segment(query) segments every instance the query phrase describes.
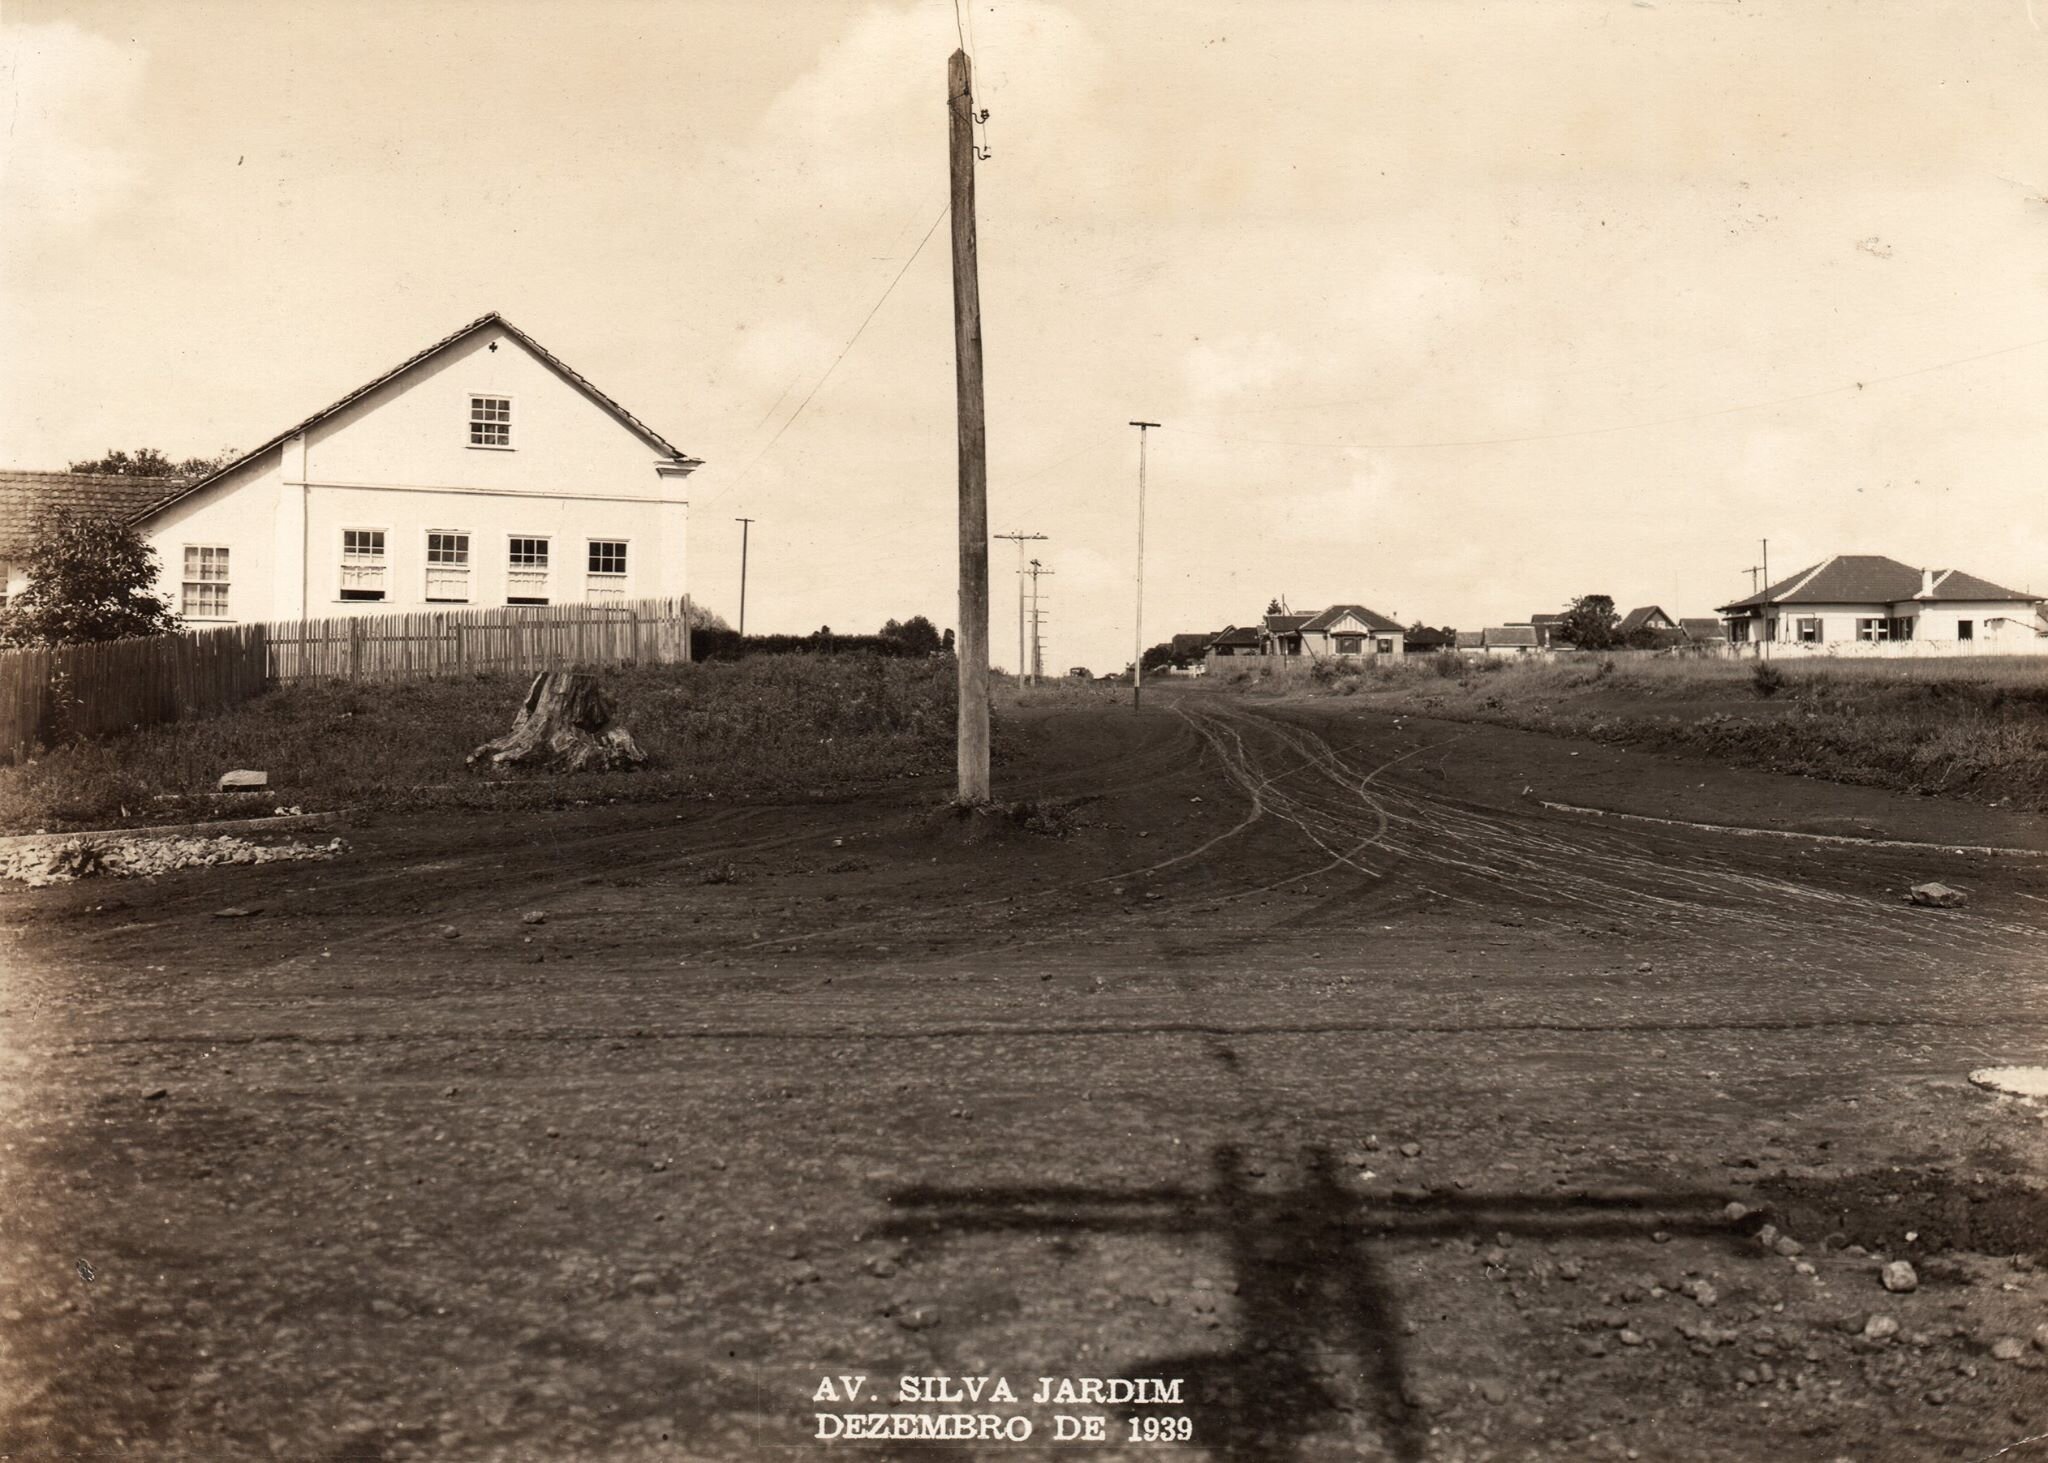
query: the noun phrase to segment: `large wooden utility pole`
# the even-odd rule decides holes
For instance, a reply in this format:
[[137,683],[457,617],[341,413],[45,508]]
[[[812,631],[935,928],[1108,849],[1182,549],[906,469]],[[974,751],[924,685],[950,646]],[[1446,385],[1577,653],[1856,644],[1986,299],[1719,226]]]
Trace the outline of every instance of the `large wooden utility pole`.
[[990,799],[988,531],[987,526],[985,429],[983,410],[982,354],[976,238],[972,84],[970,62],[964,50],[955,50],[948,62],[948,90],[951,230],[955,331],[959,518],[957,798],[961,804],[978,805]]
[[1144,545],[1144,513],[1146,478],[1146,432],[1161,425],[1155,422],[1134,421],[1129,423],[1140,430],[1140,446],[1138,480],[1137,547],[1136,562],[1136,602],[1134,620],[1133,707],[1139,710],[1141,703],[1143,639],[1142,624]]

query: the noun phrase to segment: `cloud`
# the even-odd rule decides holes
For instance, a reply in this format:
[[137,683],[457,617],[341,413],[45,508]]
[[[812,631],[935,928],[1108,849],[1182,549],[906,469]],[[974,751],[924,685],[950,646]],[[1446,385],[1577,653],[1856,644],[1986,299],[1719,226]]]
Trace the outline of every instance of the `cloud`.
[[65,235],[86,229],[122,205],[137,182],[136,164],[117,140],[135,107],[146,62],[139,48],[121,45],[66,22],[0,24],[0,107],[8,118],[7,144],[0,152],[0,209],[7,213],[12,237]]

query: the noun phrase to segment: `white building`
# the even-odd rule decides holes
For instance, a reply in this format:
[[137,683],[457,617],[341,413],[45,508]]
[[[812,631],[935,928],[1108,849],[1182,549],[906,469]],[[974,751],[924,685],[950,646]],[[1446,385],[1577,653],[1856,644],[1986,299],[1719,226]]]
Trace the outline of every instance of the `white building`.
[[2048,654],[2048,626],[2041,617],[2042,597],[2005,588],[1955,569],[1919,569],[1881,555],[1839,555],[1808,568],[1759,592],[1721,607],[1730,641],[1738,647],[1765,641],[1776,651],[1833,655]]
[[195,626],[510,604],[541,604],[682,595],[686,589],[687,504],[681,481],[701,463],[670,444],[513,325],[494,312],[477,320],[205,478],[180,488],[134,517],[164,565],[161,591],[181,617]]

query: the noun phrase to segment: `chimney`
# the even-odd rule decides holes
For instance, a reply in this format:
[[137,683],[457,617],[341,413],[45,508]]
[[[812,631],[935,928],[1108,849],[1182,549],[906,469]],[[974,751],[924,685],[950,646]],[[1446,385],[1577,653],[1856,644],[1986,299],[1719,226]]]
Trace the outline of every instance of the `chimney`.
[[1932,597],[1935,579],[1937,571],[1930,568],[1922,568],[1922,582],[1918,597],[1925,598]]

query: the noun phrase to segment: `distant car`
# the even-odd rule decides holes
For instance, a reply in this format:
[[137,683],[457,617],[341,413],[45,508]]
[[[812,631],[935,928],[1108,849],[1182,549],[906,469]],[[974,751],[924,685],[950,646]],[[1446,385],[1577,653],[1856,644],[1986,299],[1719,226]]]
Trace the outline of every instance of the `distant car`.
[[1092,679],[1092,672],[1086,666],[1076,666],[1071,668],[1067,674],[1071,678],[1076,678],[1085,680]]

